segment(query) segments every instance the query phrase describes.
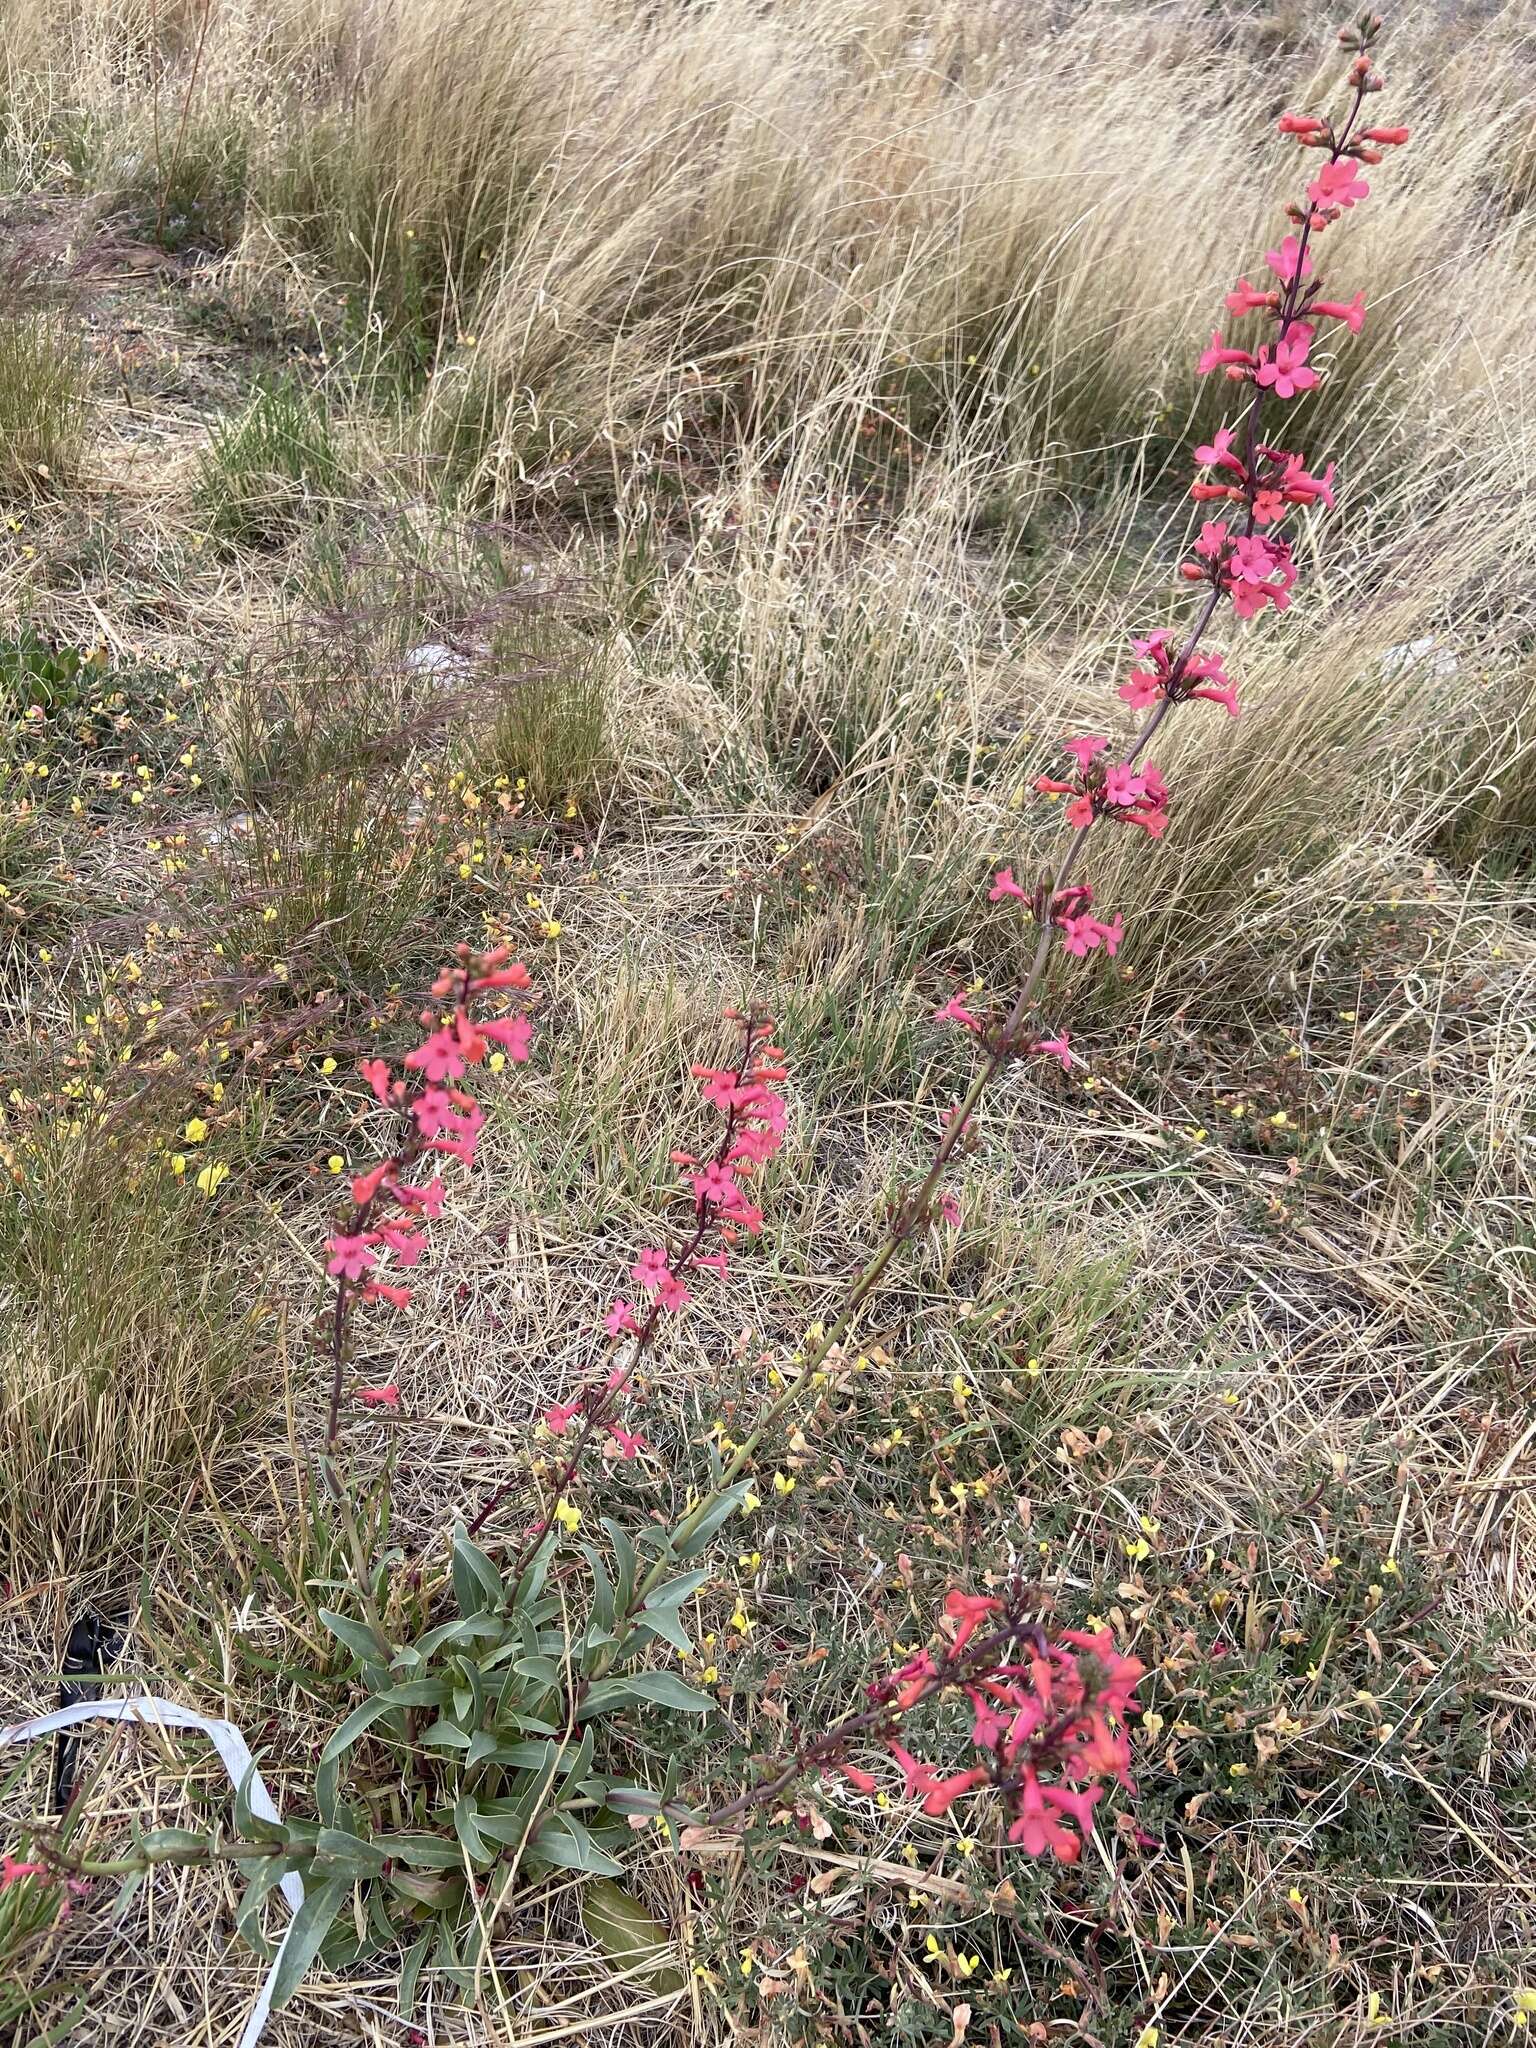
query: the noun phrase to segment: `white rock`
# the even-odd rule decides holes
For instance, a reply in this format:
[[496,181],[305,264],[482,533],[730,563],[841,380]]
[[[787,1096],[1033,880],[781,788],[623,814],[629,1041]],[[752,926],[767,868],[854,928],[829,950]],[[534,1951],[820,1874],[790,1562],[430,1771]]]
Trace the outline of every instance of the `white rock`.
[[1428,665],[1435,677],[1447,677],[1457,673],[1460,665],[1457,653],[1432,635],[1389,648],[1382,656],[1381,665],[1383,672],[1389,675],[1397,674],[1413,666]]
[[435,681],[448,681],[461,679],[471,671],[470,659],[443,643],[427,642],[410,649],[403,658],[402,665],[409,674],[420,675]]

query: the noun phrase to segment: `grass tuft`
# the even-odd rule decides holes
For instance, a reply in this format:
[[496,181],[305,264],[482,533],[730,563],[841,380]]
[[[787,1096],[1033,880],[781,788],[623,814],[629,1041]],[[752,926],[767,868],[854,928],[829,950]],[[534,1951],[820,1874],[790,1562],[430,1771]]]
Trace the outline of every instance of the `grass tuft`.
[[90,374],[76,329],[63,313],[51,309],[0,316],[0,489],[17,500],[52,496],[59,486],[74,479],[82,455],[90,405]]
[[195,518],[221,541],[252,547],[276,545],[291,536],[302,523],[322,515],[334,502],[345,472],[328,417],[320,401],[290,376],[264,383],[241,414],[215,427],[199,462],[193,508]]

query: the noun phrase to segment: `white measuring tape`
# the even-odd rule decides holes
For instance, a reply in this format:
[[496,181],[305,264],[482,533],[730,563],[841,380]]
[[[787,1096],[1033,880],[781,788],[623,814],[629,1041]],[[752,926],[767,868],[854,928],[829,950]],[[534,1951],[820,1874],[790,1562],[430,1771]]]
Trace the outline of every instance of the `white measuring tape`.
[[[0,1746],[33,1741],[58,1731],[91,1722],[137,1722],[145,1725],[196,1730],[210,1739],[237,1790],[244,1780],[252,1811],[262,1818],[276,1823],[280,1816],[263,1779],[253,1770],[253,1755],[242,1732],[230,1721],[210,1718],[166,1700],[146,1695],[75,1704],[0,1730]],[[284,1932],[239,2042],[239,2048],[254,2048],[269,2017],[272,1986],[291,1931],[291,1924]],[[305,1899],[302,1878],[291,1871],[277,1885],[291,1911],[296,1914]]]

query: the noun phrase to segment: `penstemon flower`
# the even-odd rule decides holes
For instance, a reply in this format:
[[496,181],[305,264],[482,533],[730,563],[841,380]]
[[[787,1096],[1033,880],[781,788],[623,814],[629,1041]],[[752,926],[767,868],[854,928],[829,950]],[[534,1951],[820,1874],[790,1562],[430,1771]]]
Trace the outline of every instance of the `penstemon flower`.
[[[1202,645],[1220,611],[1240,621],[1288,609],[1299,571],[1284,527],[1298,511],[1334,505],[1334,469],[1266,438],[1265,407],[1292,405],[1323,378],[1313,354],[1324,321],[1358,334],[1365,300],[1324,298],[1316,260],[1321,237],[1372,193],[1362,170],[1408,139],[1406,128],[1360,126],[1364,103],[1382,87],[1369,55],[1381,18],[1367,13],[1340,40],[1353,54],[1343,117],[1284,114],[1278,131],[1327,159],[1287,211],[1290,229],[1263,258],[1273,285],[1240,279],[1225,301],[1235,319],[1264,321],[1268,331],[1237,343],[1217,329],[1197,365],[1247,392],[1236,418],[1194,451],[1193,501],[1223,508],[1203,522],[1178,575],[1205,594],[1183,631],[1160,625],[1137,636],[1119,699],[1147,718],[1119,758],[1107,733],[1066,739],[1071,772],[1037,779],[1039,792],[1063,797],[1072,837],[1054,873],[1028,887],[1009,866],[996,871],[988,901],[1020,903],[1039,931],[1030,965],[1006,1015],[979,1015],[962,988],[933,1012],[976,1038],[985,1053],[963,1098],[949,1108],[923,1180],[892,1203],[886,1237],[851,1283],[839,1313],[807,1342],[785,1384],[631,1590],[626,1623],[735,1504],[728,1496],[762,1443],[843,1339],[903,1244],[960,1213],[940,1184],[955,1155],[974,1148],[973,1115],[988,1085],[1011,1059],[1041,1055],[1074,1066],[1068,1032],[1041,1030],[1034,1009],[1053,953],[1115,956],[1125,934],[1121,915],[1100,916],[1092,887],[1073,878],[1091,830],[1106,820],[1160,839],[1170,824],[1172,795],[1147,750],[1174,707],[1203,699],[1236,718],[1239,698],[1224,655]],[[742,1814],[811,1769],[835,1768],[860,1790],[876,1790],[877,1776],[847,1758],[856,1740],[882,1745],[910,1795],[936,1816],[973,1792],[1002,1799],[1009,1840],[1030,1854],[1077,1860],[1106,1784],[1130,1785],[1127,1728],[1142,1664],[1117,1652],[1108,1632],[1048,1631],[1029,1617],[1026,1591],[1016,1585],[1005,1599],[953,1589],[944,1603],[950,1639],[868,1688],[868,1705],[807,1742],[783,1770],[709,1817],[717,1822]],[[771,1019],[730,1011],[742,1040],[734,1065],[693,1069],[724,1130],[712,1154],[674,1153],[690,1220],[671,1240],[639,1247],[628,1274],[633,1293],[614,1299],[603,1316],[604,1366],[571,1398],[545,1410],[543,1430],[570,1447],[511,1569],[515,1585],[553,1525],[576,1529],[582,1511],[563,1496],[594,1439],[628,1459],[648,1448],[618,1413],[663,1318],[685,1312],[702,1271],[726,1274],[732,1246],[763,1228],[752,1179],[783,1143],[786,1107],[774,1084],[785,1077]],[[400,1111],[403,1137],[393,1154],[353,1182],[353,1210],[326,1246],[336,1287],[332,1347],[335,1364],[327,1449],[334,1449],[351,1308],[372,1300],[403,1308],[409,1290],[386,1274],[413,1266],[443,1199],[442,1181],[411,1178],[429,1153],[473,1163],[483,1114],[461,1084],[493,1042],[515,1061],[527,1057],[531,1027],[525,1014],[477,1024],[472,1000],[493,989],[528,989],[526,969],[463,949],[432,991],[450,1014],[423,1013],[426,1034],[397,1075],[381,1060],[361,1068],[379,1101]],[[969,1701],[974,1760],[951,1772],[920,1758],[903,1738],[913,1709],[955,1692]],[[468,1530],[474,1536],[520,1481],[511,1478],[488,1497]],[[354,1528],[348,1525],[371,1629],[382,1646]],[[357,1390],[369,1407],[395,1407],[394,1385]]]
[[[379,1102],[399,1115],[398,1141],[388,1156],[351,1180],[351,1213],[326,1241],[327,1271],[336,1283],[329,1335],[333,1374],[326,1438],[327,1453],[333,1453],[339,1429],[351,1313],[360,1302],[381,1302],[397,1312],[409,1306],[410,1288],[384,1274],[414,1268],[426,1250],[426,1227],[441,1214],[446,1189],[438,1172],[423,1178],[433,1160],[448,1156],[472,1167],[485,1114],[462,1084],[470,1068],[482,1064],[494,1048],[516,1063],[528,1060],[533,1024],[523,1011],[496,1018],[477,1018],[475,1012],[487,996],[504,992],[526,994],[532,986],[527,968],[503,946],[481,956],[461,945],[430,991],[434,1003],[449,1005],[446,1015],[431,1006],[420,1014],[426,1038],[405,1055],[399,1075],[381,1057],[361,1061],[359,1071]],[[397,1387],[357,1388],[356,1399],[367,1407],[398,1409]]]
[[[693,1298],[689,1280],[705,1269],[725,1277],[729,1251],[742,1237],[760,1235],[764,1217],[747,1192],[752,1178],[781,1148],[787,1124],[787,1106],[774,1085],[786,1078],[783,1050],[772,1044],[773,1019],[731,1009],[724,1017],[741,1032],[741,1047],[734,1066],[692,1066],[706,1104],[723,1115],[723,1129],[714,1151],[705,1157],[677,1149],[670,1156],[685,1182],[692,1219],[674,1244],[642,1247],[628,1273],[638,1296],[651,1298],[649,1308],[621,1296],[606,1310],[601,1329],[614,1343],[604,1372],[568,1402],[553,1404],[542,1416],[543,1425],[552,1435],[573,1440],[551,1489],[554,1506],[527,1531],[524,1553],[546,1533],[591,1441],[601,1433],[621,1458],[629,1460],[648,1447],[643,1437],[617,1422],[618,1404],[630,1394],[635,1374],[663,1319],[682,1312]],[[469,1526],[476,1535],[519,1482],[512,1479],[492,1492]]]
[[[1321,323],[1331,321],[1357,334],[1365,321],[1365,298],[1326,299],[1315,262],[1320,236],[1371,194],[1361,170],[1409,139],[1406,127],[1361,126],[1364,104],[1383,87],[1369,52],[1383,25],[1378,15],[1366,13],[1339,38],[1354,55],[1348,73],[1349,100],[1342,118],[1285,113],[1278,132],[1327,157],[1300,200],[1286,208],[1290,229],[1263,258],[1274,284],[1256,287],[1244,276],[1226,297],[1226,310],[1239,319],[1260,315],[1272,331],[1250,343],[1230,341],[1218,326],[1196,366],[1202,376],[1219,371],[1250,394],[1238,417],[1193,452],[1198,471],[1190,492],[1196,503],[1224,503],[1226,514],[1204,521],[1179,572],[1183,580],[1207,589],[1197,617],[1182,635],[1160,626],[1131,641],[1137,661],[1117,694],[1132,709],[1150,714],[1125,755],[1115,760],[1108,735],[1091,733],[1063,743],[1074,772],[1037,778],[1038,792],[1069,798],[1064,817],[1075,833],[1054,877],[1028,890],[1017,881],[1013,867],[998,869],[988,900],[1021,899],[1041,930],[1030,973],[1005,1020],[982,1019],[956,995],[934,1013],[983,1039],[989,1056],[962,1109],[967,1115],[987,1082],[1009,1056],[1048,1053],[1070,1064],[1065,1038],[1025,1031],[1057,934],[1064,951],[1081,958],[1100,948],[1112,958],[1123,934],[1120,918],[1108,924],[1090,912],[1092,892],[1070,881],[1089,832],[1101,820],[1136,826],[1158,839],[1169,823],[1170,793],[1156,767],[1142,756],[1173,707],[1199,698],[1239,715],[1238,693],[1222,655],[1200,644],[1225,603],[1239,621],[1289,608],[1298,573],[1290,542],[1279,529],[1297,510],[1334,506],[1334,464],[1316,471],[1305,454],[1273,444],[1262,432],[1266,401],[1287,404],[1320,384],[1322,373],[1311,358]],[[926,1211],[936,1179],[932,1172],[920,1200]],[[934,1166],[941,1171],[947,1155],[942,1144]]]
[[[1006,1839],[1027,1853],[1075,1863],[1092,1828],[1092,1812],[1108,1783],[1134,1791],[1126,1719],[1138,1709],[1133,1693],[1145,1670],[1139,1658],[1119,1654],[1109,1629],[1049,1631],[1029,1615],[1029,1590],[1016,1584],[1005,1598],[950,1589],[943,1604],[951,1638],[936,1651],[924,1650],[865,1689],[869,1703],[798,1748],[792,1761],[708,1817],[717,1826],[777,1797],[794,1781],[814,1771],[831,1769],[865,1795],[880,1789],[877,1772],[847,1761],[850,1747],[880,1745],[900,1772],[903,1792],[932,1817],[945,1815],[962,1797],[989,1791],[1000,1797],[1009,1820]],[[907,1717],[930,1700],[957,1692],[970,1702],[972,1761],[955,1770],[918,1757],[905,1741]]]

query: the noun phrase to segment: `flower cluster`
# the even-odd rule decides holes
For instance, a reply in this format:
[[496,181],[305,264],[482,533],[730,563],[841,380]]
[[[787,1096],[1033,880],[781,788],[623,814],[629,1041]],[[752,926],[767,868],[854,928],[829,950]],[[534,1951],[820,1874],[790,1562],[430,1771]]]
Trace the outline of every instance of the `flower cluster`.
[[1221,703],[1233,718],[1240,714],[1236,691],[1226,674],[1221,654],[1197,654],[1179,664],[1170,629],[1159,628],[1132,642],[1132,652],[1139,657],[1139,665],[1133,668],[1117,694],[1135,710],[1143,710],[1160,701],[1178,702],[1190,697]]
[[1141,827],[1152,838],[1159,838],[1166,829],[1168,790],[1153,763],[1139,769],[1129,762],[1102,761],[1111,743],[1105,735],[1088,735],[1065,742],[1063,750],[1078,762],[1078,774],[1069,781],[1041,775],[1033,785],[1040,793],[1070,795],[1074,800],[1065,807],[1068,824],[1085,831],[1098,816]]
[[[425,1038],[404,1057],[399,1075],[381,1058],[363,1060],[358,1068],[378,1101],[400,1117],[399,1142],[388,1156],[351,1180],[352,1211],[327,1241],[327,1270],[338,1286],[332,1332],[336,1375],[329,1439],[334,1441],[348,1315],[358,1301],[381,1301],[400,1311],[410,1303],[410,1287],[383,1275],[414,1268],[425,1251],[425,1227],[441,1214],[446,1189],[438,1172],[424,1178],[430,1160],[445,1156],[473,1166],[485,1112],[463,1085],[469,1069],[490,1060],[527,1061],[533,1029],[526,1011],[487,1020],[474,1016],[479,1001],[496,992],[528,993],[532,983],[525,964],[511,960],[505,945],[481,956],[462,946],[431,988],[432,1005],[420,1013]],[[398,1407],[398,1389],[392,1385],[358,1390],[364,1405]]]
[[[1007,1840],[1031,1855],[1051,1855],[1061,1863],[1077,1862],[1105,1787],[1115,1783],[1134,1793],[1127,1719],[1138,1710],[1134,1691],[1146,1668],[1139,1659],[1119,1653],[1109,1629],[1049,1631],[1026,1615],[1024,1589],[1016,1587],[1008,1598],[949,1590],[943,1606],[951,1637],[937,1650],[924,1650],[866,1689],[870,1707],[841,1721],[802,1748],[792,1768],[732,1805],[733,1812],[774,1794],[790,1776],[811,1769],[833,1769],[858,1791],[873,1795],[880,1787],[876,1773],[846,1760],[856,1741],[879,1743],[900,1771],[904,1790],[930,1816],[943,1816],[961,1798],[990,1789],[1001,1797],[1008,1819]],[[972,1760],[954,1770],[920,1757],[904,1741],[908,1716],[930,1699],[959,1692],[970,1702]]]
[[[618,1405],[631,1392],[636,1371],[664,1316],[682,1312],[693,1298],[690,1282],[703,1269],[726,1275],[729,1250],[744,1236],[760,1235],[765,1216],[748,1191],[753,1177],[781,1148],[787,1126],[787,1106],[775,1085],[787,1077],[783,1051],[772,1043],[774,1020],[731,1009],[725,1020],[740,1029],[743,1041],[734,1066],[693,1065],[706,1104],[723,1115],[723,1128],[714,1152],[703,1156],[677,1149],[671,1163],[682,1169],[692,1220],[674,1245],[643,1247],[629,1271],[640,1300],[618,1297],[608,1307],[601,1326],[614,1345],[605,1374],[564,1402],[553,1403],[540,1418],[552,1436],[571,1439],[571,1447],[553,1484],[554,1515],[562,1515],[563,1495],[593,1437],[601,1431],[624,1460],[649,1448],[644,1438],[617,1422]],[[470,1531],[476,1534],[516,1482],[498,1488],[476,1516]],[[542,1516],[528,1533],[531,1541],[545,1534],[551,1517]],[[580,1512],[564,1507],[565,1521]]]
[[1313,261],[1318,237],[1370,196],[1362,170],[1408,140],[1407,128],[1359,126],[1366,99],[1383,88],[1369,54],[1381,17],[1366,13],[1339,38],[1354,55],[1349,71],[1350,102],[1340,122],[1322,115],[1285,113],[1279,133],[1327,156],[1302,198],[1286,209],[1291,229],[1264,255],[1269,278],[1257,286],[1242,276],[1225,300],[1236,318],[1261,314],[1271,329],[1250,345],[1230,341],[1218,327],[1196,365],[1202,375],[1218,370],[1248,393],[1241,414],[1195,450],[1194,501],[1225,506],[1224,516],[1205,519],[1179,572],[1183,580],[1207,589],[1199,614],[1185,632],[1160,626],[1131,641],[1135,662],[1117,694],[1134,711],[1148,713],[1143,729],[1120,759],[1113,759],[1108,735],[1089,734],[1064,743],[1076,766],[1072,776],[1041,775],[1033,786],[1041,793],[1069,798],[1064,815],[1075,834],[1053,878],[1026,889],[1008,866],[997,871],[988,900],[1022,899],[1041,930],[1032,966],[1005,1021],[984,1025],[957,992],[934,1015],[985,1037],[989,1058],[962,1107],[965,1116],[1002,1060],[1025,1052],[1057,1051],[1067,1067],[1066,1034],[1046,1038],[1025,1030],[1055,943],[1079,959],[1096,949],[1113,958],[1124,934],[1120,918],[1106,924],[1091,912],[1092,892],[1070,880],[1087,832],[1102,819],[1133,825],[1157,839],[1167,827],[1169,791],[1145,751],[1162,720],[1180,703],[1201,698],[1239,716],[1238,693],[1221,653],[1201,648],[1202,639],[1224,601],[1240,622],[1289,608],[1298,571],[1291,543],[1279,529],[1294,513],[1334,506],[1334,464],[1314,470],[1305,454],[1273,444],[1259,431],[1266,399],[1288,402],[1318,386],[1322,375],[1311,354],[1326,322],[1357,335],[1365,322],[1365,297],[1326,298]]

